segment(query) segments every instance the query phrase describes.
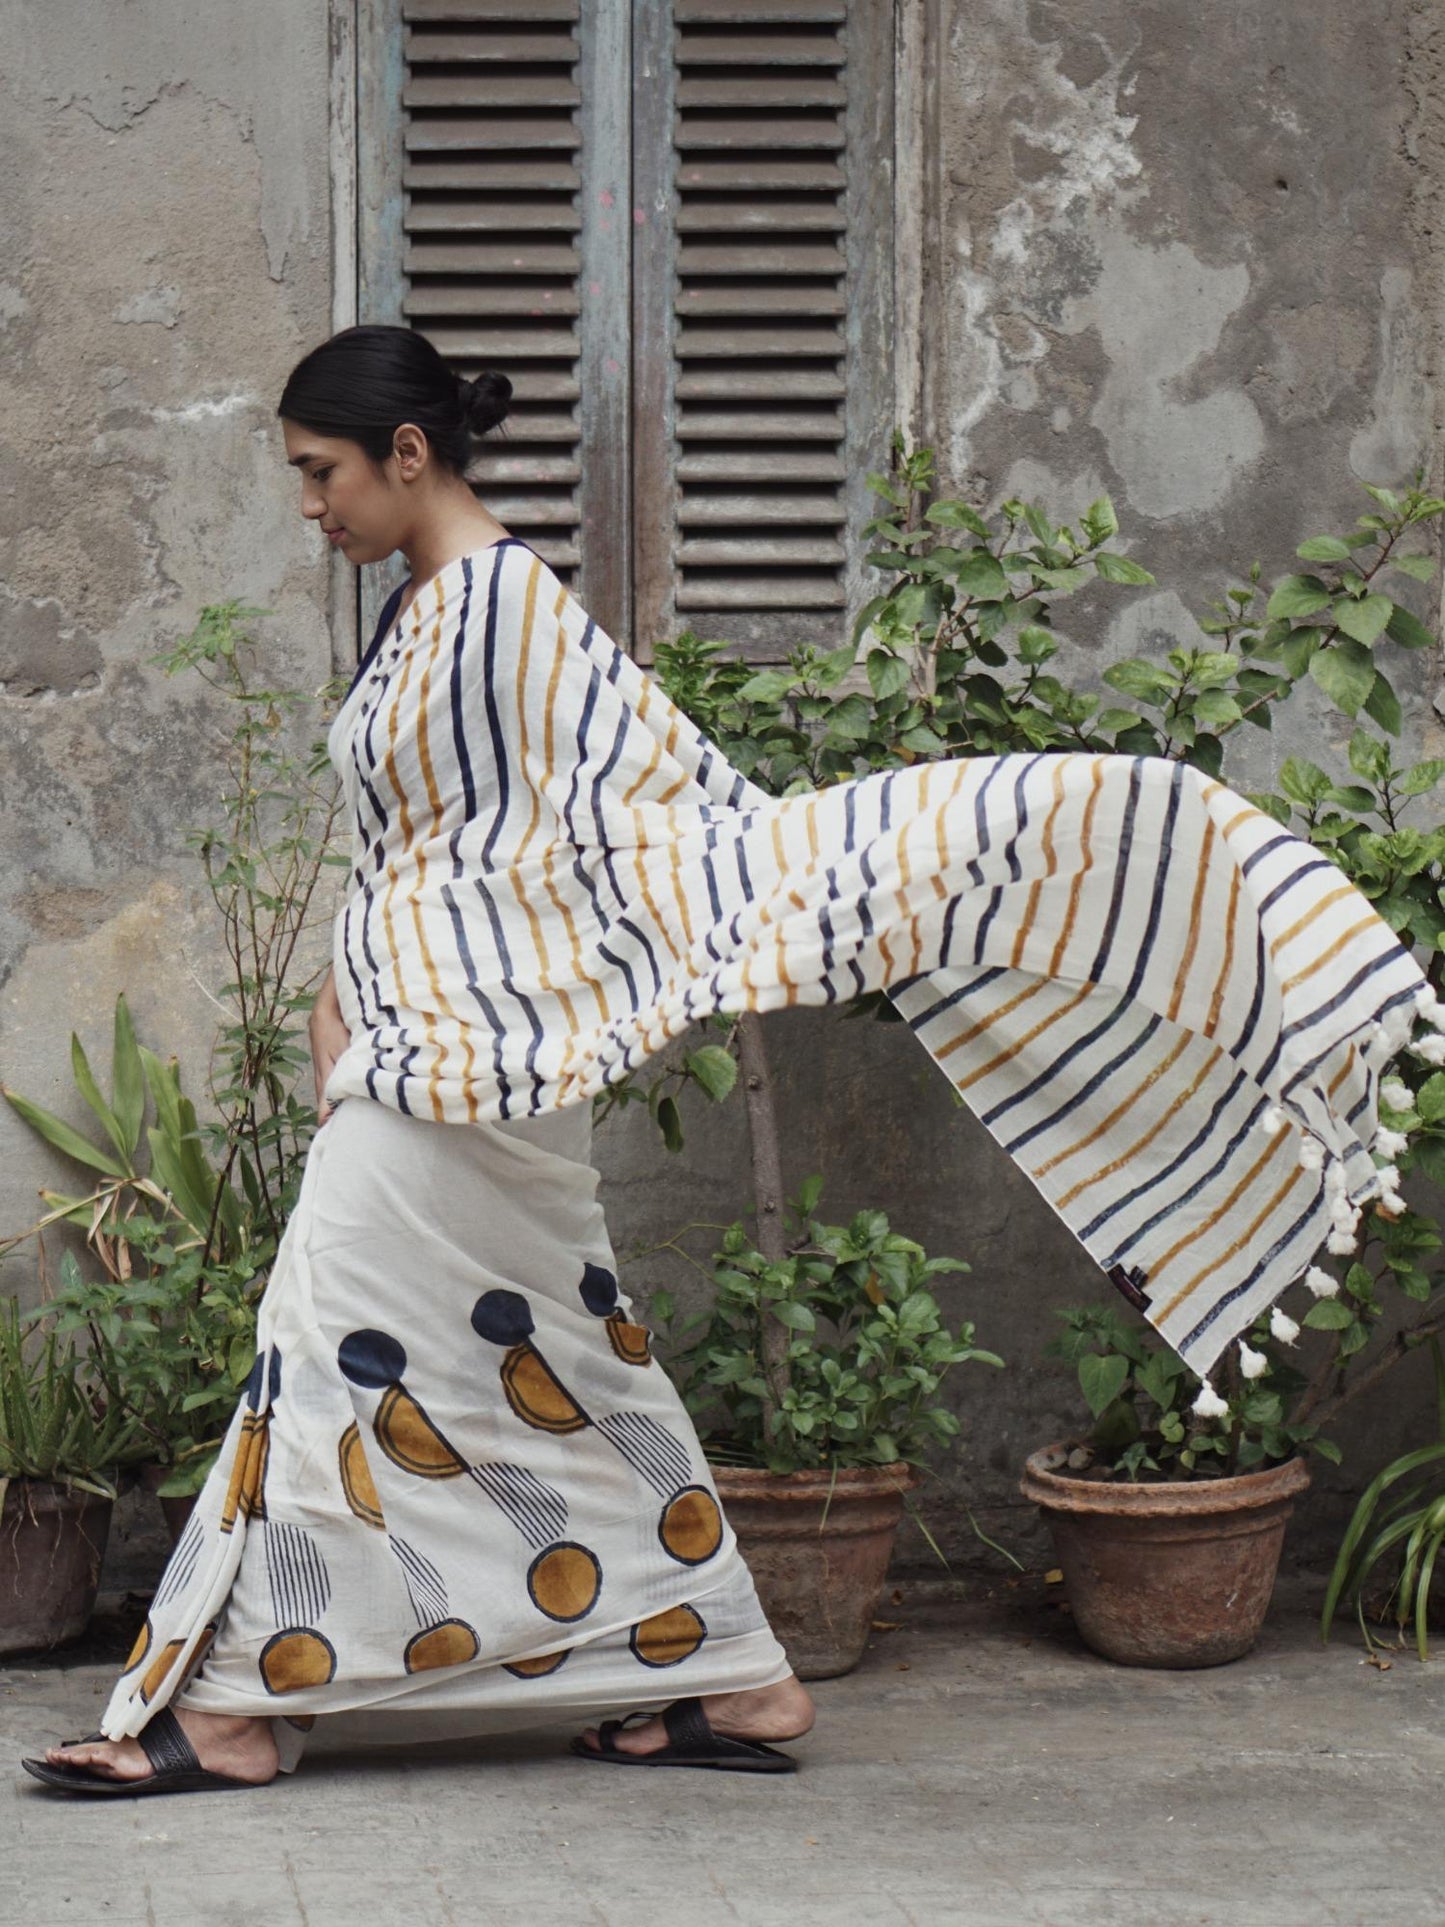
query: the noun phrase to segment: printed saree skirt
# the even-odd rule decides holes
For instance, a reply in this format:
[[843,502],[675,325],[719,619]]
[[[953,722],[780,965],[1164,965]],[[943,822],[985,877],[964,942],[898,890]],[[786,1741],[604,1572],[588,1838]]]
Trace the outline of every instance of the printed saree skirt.
[[368,1099],[346,1099],[318,1134],[260,1311],[257,1367],[101,1723],[108,1738],[137,1734],[165,1702],[208,1713],[274,1717],[284,1767],[293,1766],[315,1715],[384,1711],[387,1720],[346,1726],[388,1738],[488,1730],[777,1683],[791,1670],[763,1615],[684,1408],[620,1295],[590,1152],[589,1105],[493,1124],[420,1121]]

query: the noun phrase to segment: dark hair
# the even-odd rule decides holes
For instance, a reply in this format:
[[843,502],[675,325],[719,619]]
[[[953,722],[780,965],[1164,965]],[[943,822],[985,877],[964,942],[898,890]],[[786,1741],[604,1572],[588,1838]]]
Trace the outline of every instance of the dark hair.
[[513,385],[504,374],[486,370],[472,380],[456,374],[426,337],[411,328],[376,324],[344,328],[302,357],[287,379],[276,414],[323,435],[357,441],[374,461],[383,462],[392,454],[395,429],[407,422],[421,428],[441,464],[463,475],[475,453],[475,443],[506,418]]

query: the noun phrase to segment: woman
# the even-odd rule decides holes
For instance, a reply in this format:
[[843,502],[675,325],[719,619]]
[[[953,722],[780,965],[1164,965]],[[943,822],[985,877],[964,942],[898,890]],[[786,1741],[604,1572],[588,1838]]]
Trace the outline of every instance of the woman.
[[1164,760],[1082,755],[982,758],[893,770],[778,800],[747,782],[595,624],[549,569],[476,501],[463,476],[476,439],[504,416],[506,380],[459,382],[418,334],[363,327],[333,337],[297,365],[278,408],[306,514],[359,567],[401,550],[410,565],[330,732],[353,823],[353,871],[311,1032],[323,1119],[260,1314],[257,1370],[97,1735],[25,1764],[49,1784],[98,1793],[261,1783],[294,1763],[315,1716],[360,1736],[469,1731],[670,1698],[661,1716],[585,1729],[573,1749],[594,1762],[787,1770],[813,1710],[762,1617],[690,1424],[620,1295],[589,1155],[589,1099],[707,1012],[835,1002],[882,987],[950,1079],[1127,1295],[1201,1374],[1371,1197],[1393,1190],[1371,1158],[1378,1077],[1429,1000],[1419,972],[1372,910],[1326,861],[1219,784]]

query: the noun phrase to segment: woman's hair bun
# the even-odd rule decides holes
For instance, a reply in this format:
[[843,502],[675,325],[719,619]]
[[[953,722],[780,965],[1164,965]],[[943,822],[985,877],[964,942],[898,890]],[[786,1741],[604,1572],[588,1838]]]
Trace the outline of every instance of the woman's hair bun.
[[484,436],[506,419],[512,394],[512,383],[505,374],[491,370],[482,372],[474,379],[459,378],[459,394],[470,432],[477,437]]

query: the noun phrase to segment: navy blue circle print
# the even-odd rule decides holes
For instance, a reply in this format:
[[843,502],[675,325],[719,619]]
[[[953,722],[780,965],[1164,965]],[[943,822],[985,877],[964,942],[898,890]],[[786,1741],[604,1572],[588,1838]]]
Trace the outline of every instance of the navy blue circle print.
[[478,1336],[495,1344],[510,1347],[529,1339],[535,1328],[535,1322],[527,1299],[518,1292],[497,1288],[477,1298],[471,1316],[471,1323]]
[[587,1261],[578,1290],[587,1310],[599,1317],[606,1317],[618,1307],[619,1289],[616,1277],[604,1267]]
[[401,1343],[386,1333],[373,1330],[357,1330],[343,1339],[338,1349],[338,1361],[342,1372],[352,1383],[368,1388],[379,1389],[401,1381],[407,1367],[407,1354]]
[[[263,1358],[259,1353],[253,1364],[247,1387],[247,1403],[252,1411],[258,1410],[262,1386]],[[270,1354],[268,1378],[270,1403],[274,1404],[279,1395],[281,1383],[281,1357],[279,1352],[273,1348]]]

